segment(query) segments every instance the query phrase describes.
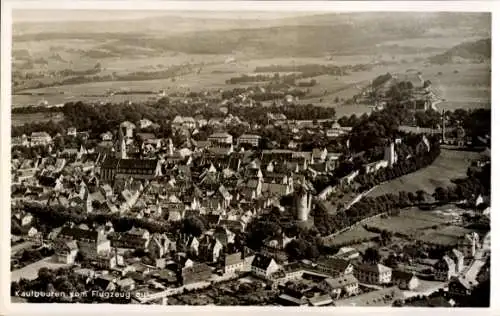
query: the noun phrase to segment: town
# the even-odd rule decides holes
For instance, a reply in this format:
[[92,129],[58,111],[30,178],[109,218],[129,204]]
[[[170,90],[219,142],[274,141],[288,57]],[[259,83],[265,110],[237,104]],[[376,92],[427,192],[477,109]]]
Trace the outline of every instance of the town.
[[10,132],[5,143],[10,146],[10,181],[6,181],[10,218],[10,299],[12,303],[130,304],[176,306],[422,307],[490,307],[491,237],[491,13],[445,12],[254,12],[246,7],[236,12],[165,11],[158,3],[158,10],[54,10],[13,12],[11,72]]
[[[251,94],[221,96],[217,101],[212,94],[170,98],[163,96],[153,105],[114,105],[114,111],[123,111],[120,115],[106,117],[106,105],[77,103],[64,105],[65,123],[24,126],[12,140],[12,248],[12,298],[34,302],[95,302],[184,305],[401,306],[473,306],[483,299],[489,276],[489,199],[490,164],[488,127],[490,114],[482,110],[440,113],[428,107],[413,108],[386,91],[383,106],[376,107],[369,116],[335,119],[335,110],[296,105],[283,88],[282,99],[270,106],[254,103]],[[457,179],[452,187],[439,187],[433,192],[395,192],[374,196],[369,193],[382,184],[427,167],[439,157],[462,151],[474,153],[463,179]],[[121,116],[130,119],[137,116],[136,108],[157,108],[169,106],[171,119],[158,121],[143,117],[133,121],[116,121]],[[438,129],[416,129],[402,124],[419,115],[427,115],[441,124]],[[193,116],[185,115],[193,101],[210,104],[199,108]],[[81,295],[50,295],[49,292],[86,293]],[[21,296],[28,291],[43,294]]]

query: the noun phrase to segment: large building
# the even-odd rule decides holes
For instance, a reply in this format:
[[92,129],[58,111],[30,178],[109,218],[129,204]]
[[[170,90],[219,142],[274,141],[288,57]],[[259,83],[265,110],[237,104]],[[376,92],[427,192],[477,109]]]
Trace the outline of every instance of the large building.
[[224,144],[229,145],[233,143],[233,136],[225,132],[222,133],[215,133],[209,136],[208,139],[212,144]]
[[359,281],[363,283],[378,285],[388,284],[391,283],[392,277],[392,269],[381,264],[358,264],[354,270],[354,274]]
[[155,159],[120,159],[109,157],[106,158],[101,166],[101,180],[106,181],[112,181],[116,179],[122,178],[145,179],[152,179],[160,175],[161,175],[161,165],[159,160]]
[[74,227],[63,227],[58,235],[58,239],[66,241],[71,241],[73,240],[77,242],[79,251],[88,256],[95,257],[100,254],[104,254],[110,252],[110,241],[102,234],[97,231],[91,230],[87,230]]
[[248,144],[249,145],[256,147],[258,147],[261,138],[259,135],[243,134],[238,139],[238,145]]
[[46,132],[33,132],[31,135],[31,146],[35,146],[42,145],[42,146],[47,145],[52,142],[52,139],[50,135]]

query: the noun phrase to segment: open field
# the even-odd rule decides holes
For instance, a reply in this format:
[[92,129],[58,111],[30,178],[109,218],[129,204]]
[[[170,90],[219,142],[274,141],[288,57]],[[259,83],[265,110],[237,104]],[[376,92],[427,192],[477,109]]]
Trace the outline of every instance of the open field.
[[[460,107],[476,108],[490,106],[490,66],[465,64],[439,65],[425,65],[426,59],[465,41],[475,40],[490,32],[488,19],[469,18],[457,24],[457,19],[438,15],[430,17],[423,27],[421,19],[413,15],[381,15],[377,18],[360,15],[317,15],[289,18],[270,18],[264,22],[252,19],[218,19],[174,17],[153,19],[151,23],[146,20],[132,24],[112,20],[106,21],[106,33],[96,24],[75,22],[67,24],[40,24],[38,30],[32,25],[15,24],[13,44],[14,83],[18,89],[61,81],[59,70],[91,70],[99,63],[97,76],[119,76],[136,72],[160,71],[175,65],[204,64],[194,73],[170,79],[138,81],[97,82],[23,91],[39,93],[55,93],[47,96],[13,95],[13,107],[38,104],[42,97],[52,105],[73,101],[105,102],[144,101],[153,96],[137,95],[102,97],[107,89],[128,89],[180,91],[197,91],[209,89],[231,89],[255,84],[226,85],[225,81],[229,78],[255,72],[256,67],[275,65],[301,65],[310,64],[337,65],[382,64],[368,71],[354,72],[344,76],[320,76],[315,78],[319,84],[311,88],[311,94],[299,102],[336,108],[338,116],[365,113],[371,111],[367,105],[342,107],[335,99],[346,100],[359,93],[374,78],[387,72],[399,73],[413,67],[422,71],[425,79],[429,79],[446,100],[441,106],[448,109]],[[403,32],[393,29],[389,32],[382,26],[391,20],[397,20],[396,24],[412,26],[421,31]],[[25,78],[26,73],[44,75],[36,78]],[[343,36],[342,40],[333,40],[338,35]]]
[[490,107],[491,101],[491,65],[487,64],[447,64],[445,65],[433,65],[421,69],[424,78],[430,80],[437,91],[446,100],[437,107],[449,110],[453,110],[457,108],[469,108]]
[[[403,47],[425,47],[438,48],[441,50],[448,49],[463,42],[465,37],[453,36],[443,36],[441,37],[437,36],[433,38],[431,37],[417,38],[403,39],[391,41],[386,41],[380,44],[383,45],[397,45]],[[473,41],[478,40],[482,38],[481,36],[470,36],[467,40]]]
[[433,193],[435,188],[440,187],[446,187],[452,185],[450,180],[454,178],[459,178],[466,177],[467,169],[472,160],[479,158],[479,153],[463,151],[446,150],[442,149],[439,157],[429,166],[410,174],[395,179],[378,186],[367,196],[377,196],[402,191],[415,192],[418,190],[423,190],[429,193]]
[[12,114],[11,118],[11,122],[12,126],[18,126],[23,125],[29,123],[37,123],[51,121],[49,120],[56,121],[60,121],[64,118],[62,113],[28,113],[26,114]]
[[324,242],[326,246],[337,246],[344,245],[352,243],[358,243],[363,240],[370,240],[380,235],[379,234],[368,231],[361,226],[357,226],[350,230],[340,234],[331,238],[325,239]]
[[439,244],[445,246],[453,246],[457,244],[460,238],[462,238],[465,234],[473,232],[472,230],[457,226],[447,226],[447,227],[436,229],[428,229],[423,232],[420,235],[416,236],[417,240],[421,241],[425,243],[430,243]]
[[424,230],[440,225],[450,223],[451,219],[445,217],[438,213],[422,211],[417,209],[407,209],[401,211],[400,215],[388,217],[387,218],[379,217],[368,220],[365,224],[369,227],[375,228],[381,230],[385,230],[404,235],[410,235],[417,234]]

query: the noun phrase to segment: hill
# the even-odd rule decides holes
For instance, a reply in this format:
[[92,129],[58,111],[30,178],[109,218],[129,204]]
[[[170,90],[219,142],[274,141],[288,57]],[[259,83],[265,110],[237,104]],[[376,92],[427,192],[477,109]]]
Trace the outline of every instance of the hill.
[[441,54],[429,58],[429,62],[436,64],[441,64],[452,63],[456,60],[463,59],[471,61],[479,62],[483,62],[491,59],[491,37],[486,39],[481,39],[476,41],[466,42],[453,47],[445,52]]
[[475,30],[473,34],[488,34],[489,28],[485,14],[454,14],[452,19],[445,13],[426,14],[410,13],[400,13],[396,14],[379,12],[375,13],[333,13],[260,20],[254,17],[246,19],[223,19],[212,16],[201,17],[163,16],[131,21],[115,20],[90,22],[86,21],[14,23],[14,43],[65,40],[84,40],[96,43],[112,43],[117,49],[121,46],[152,49],[160,53],[170,51],[192,54],[231,54],[240,52],[253,56],[319,56],[327,53],[344,54],[377,53],[376,46],[381,43],[412,38],[435,38],[438,28],[440,36],[471,36],[470,30]]

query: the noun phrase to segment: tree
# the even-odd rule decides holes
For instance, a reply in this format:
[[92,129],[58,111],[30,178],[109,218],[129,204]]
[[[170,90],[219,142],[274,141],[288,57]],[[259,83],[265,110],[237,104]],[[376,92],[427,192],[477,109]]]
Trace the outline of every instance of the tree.
[[417,190],[419,191],[416,191],[416,201],[421,203],[425,201],[425,191],[421,190]]
[[480,285],[478,285],[472,292],[470,298],[470,304],[467,304],[471,307],[489,307],[490,305],[490,292],[491,288],[490,279],[488,279],[478,284]]
[[381,257],[377,249],[370,247],[364,253],[362,257],[364,262],[374,264],[380,263],[379,262],[381,258]]
[[398,299],[394,301],[393,306],[394,307],[403,307],[404,305],[404,301],[400,299]]
[[437,200],[439,201],[446,202],[449,200],[449,194],[447,189],[441,187],[437,187],[434,192],[433,197]]
[[205,226],[203,221],[199,218],[194,216],[189,216],[183,220],[182,231],[187,234],[192,235],[196,237],[200,236],[205,230]]
[[292,241],[286,245],[285,249],[288,255],[290,260],[299,260],[305,258],[308,245],[304,240],[300,239],[292,240]]
[[384,263],[387,266],[393,268],[397,267],[398,261],[398,259],[392,252],[387,258]]
[[380,238],[381,242],[384,246],[391,242],[392,237],[392,233],[389,232],[385,230],[381,232]]

